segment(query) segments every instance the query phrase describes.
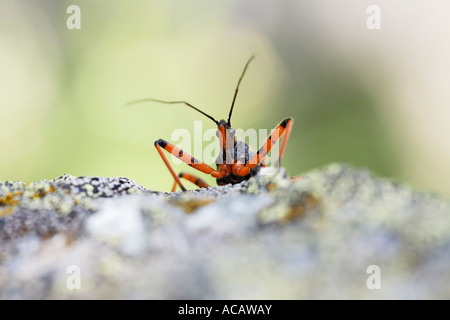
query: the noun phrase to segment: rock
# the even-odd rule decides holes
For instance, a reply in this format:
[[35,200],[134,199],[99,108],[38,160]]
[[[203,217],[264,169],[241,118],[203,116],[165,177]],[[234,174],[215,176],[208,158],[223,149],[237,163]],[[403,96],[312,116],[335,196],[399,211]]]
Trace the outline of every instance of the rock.
[[347,299],[449,299],[450,291],[446,285],[450,278],[450,203],[434,194],[416,190],[402,183],[376,177],[366,170],[339,164],[332,165],[306,173],[302,179],[292,180],[286,177],[284,171],[264,170],[254,178],[237,185],[229,185],[185,192],[168,193],[151,191],[126,178],[74,177],[67,174],[52,180],[30,183],[0,181],[0,299]]

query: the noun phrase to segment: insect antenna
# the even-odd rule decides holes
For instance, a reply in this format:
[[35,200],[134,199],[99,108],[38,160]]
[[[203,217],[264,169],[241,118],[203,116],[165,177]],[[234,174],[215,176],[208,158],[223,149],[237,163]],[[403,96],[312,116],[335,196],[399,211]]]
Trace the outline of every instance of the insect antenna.
[[255,57],[253,54],[247,62],[239,79],[232,102],[231,108],[229,114],[228,120],[227,122],[230,127],[231,127],[231,123],[230,122],[232,114],[233,109],[235,102],[239,89],[240,84],[244,76],[248,66],[250,63]]
[[156,99],[149,98],[147,99],[143,99],[130,102],[126,104],[126,106],[139,103],[151,101],[154,102],[168,104],[184,104],[197,111],[204,115],[210,119],[217,125],[218,125],[218,121],[213,118],[213,117],[202,111],[196,107],[189,103],[185,101],[167,101]]

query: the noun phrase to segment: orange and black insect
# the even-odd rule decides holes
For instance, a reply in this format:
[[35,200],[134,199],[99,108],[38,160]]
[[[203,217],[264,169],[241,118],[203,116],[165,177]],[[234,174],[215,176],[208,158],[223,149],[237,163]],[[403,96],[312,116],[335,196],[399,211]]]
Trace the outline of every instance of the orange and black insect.
[[247,144],[235,138],[235,131],[231,126],[231,118],[234,106],[241,82],[250,63],[254,59],[253,55],[247,62],[237,84],[233,98],[227,121],[223,120],[218,121],[212,117],[186,101],[166,101],[155,99],[143,99],[129,103],[131,104],[148,101],[170,104],[184,104],[211,119],[218,127],[217,135],[220,143],[220,151],[216,161],[216,169],[196,159],[176,146],[162,139],[157,140],[154,145],[174,179],[174,183],[171,192],[175,191],[177,184],[184,192],[186,189],[182,183],[180,178],[187,180],[201,188],[204,188],[209,186],[205,181],[189,173],[182,172],[177,175],[163,152],[165,150],[196,170],[214,177],[217,181],[217,185],[234,184],[242,182],[257,174],[261,167],[266,167],[265,159],[267,155],[282,136],[284,134],[283,142],[279,151],[278,162],[279,163],[283,155],[286,145],[293,123],[293,118],[288,118],[282,121],[272,132],[266,141],[256,153],[252,152]]

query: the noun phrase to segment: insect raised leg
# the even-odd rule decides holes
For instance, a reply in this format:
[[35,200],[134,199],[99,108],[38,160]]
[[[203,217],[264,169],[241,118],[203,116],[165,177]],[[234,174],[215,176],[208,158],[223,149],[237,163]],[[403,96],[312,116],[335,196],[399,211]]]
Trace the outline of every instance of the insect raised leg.
[[293,118],[287,118],[280,123],[273,131],[264,144],[248,162],[247,164],[238,163],[234,165],[234,173],[240,176],[244,176],[249,174],[251,170],[263,162],[267,158],[267,154],[271,151],[272,147],[277,143],[284,133],[283,143],[282,143],[278,158],[278,163],[279,163],[284,153],[288,137],[289,137],[293,123]]
[[188,165],[201,172],[208,174],[217,179],[223,177],[224,172],[218,171],[203,163],[186,153],[181,149],[174,145],[162,139],[158,139],[160,140],[155,141],[155,146],[158,152],[171,173],[175,181],[180,187],[184,192],[186,189],[182,184],[180,179],[176,174],[162,150],[165,150],[182,161]]
[[291,118],[289,118],[283,121],[289,120],[285,128],[285,131],[283,141],[281,146],[277,163],[277,166],[279,166],[281,162],[282,156],[283,158],[284,153],[288,138],[289,138],[290,134],[293,124],[293,119]]

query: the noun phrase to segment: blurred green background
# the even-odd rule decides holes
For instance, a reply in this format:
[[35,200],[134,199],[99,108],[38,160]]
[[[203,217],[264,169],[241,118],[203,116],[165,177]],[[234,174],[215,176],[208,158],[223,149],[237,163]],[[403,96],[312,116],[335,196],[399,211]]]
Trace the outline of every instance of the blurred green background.
[[[379,175],[401,179],[417,187],[450,195],[450,107],[450,59],[450,4],[446,1],[376,1],[381,10],[381,30],[369,30],[366,25],[369,15],[366,11],[373,1],[360,0],[342,1],[124,1],[0,0],[0,180],[34,181],[54,178],[64,173],[80,176],[125,176],[151,189],[168,191],[173,181],[152,144],[159,138],[170,140],[173,130],[183,128],[193,131],[194,120],[203,120],[203,129],[214,128],[214,123],[182,105],[141,104],[124,108],[126,102],[149,97],[170,100],[187,100],[218,119],[227,117],[236,84],[245,63],[252,54],[257,54],[241,86],[232,121],[234,128],[271,129],[283,119],[290,116],[296,119],[283,164],[292,176],[332,162],[345,162],[368,168]],[[67,6],[77,4],[81,10],[81,30],[69,30],[66,26]],[[187,171],[184,165],[175,165],[175,171]]]

